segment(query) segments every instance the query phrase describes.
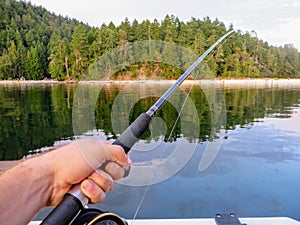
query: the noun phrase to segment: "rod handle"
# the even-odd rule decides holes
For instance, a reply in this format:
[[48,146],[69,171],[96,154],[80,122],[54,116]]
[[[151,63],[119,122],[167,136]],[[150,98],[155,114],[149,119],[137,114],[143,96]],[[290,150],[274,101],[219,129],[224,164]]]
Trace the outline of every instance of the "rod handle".
[[72,187],[69,192],[65,195],[63,199],[50,213],[42,222],[40,225],[69,225],[77,216],[88,202],[88,198],[84,196],[82,192],[80,190],[80,184],[77,184]]
[[145,131],[148,128],[151,121],[151,116],[150,116],[146,113],[141,113],[135,120],[118,138],[119,139],[115,140],[112,144],[121,146],[124,150],[126,154],[127,154],[140,137]]
[[[69,192],[65,195],[63,199],[42,222],[41,225],[68,225],[73,221],[88,202],[88,198],[81,192],[80,187],[80,183],[72,187]],[[119,145],[124,149],[127,154],[129,151],[139,138],[144,132],[148,127],[151,121],[151,117],[146,113],[142,113],[119,137],[118,139],[113,142],[113,145]]]

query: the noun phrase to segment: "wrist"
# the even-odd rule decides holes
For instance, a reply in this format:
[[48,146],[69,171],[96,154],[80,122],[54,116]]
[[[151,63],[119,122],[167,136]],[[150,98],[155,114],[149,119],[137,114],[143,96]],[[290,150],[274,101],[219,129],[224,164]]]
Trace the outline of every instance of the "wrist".
[[35,184],[31,191],[38,197],[42,208],[46,206],[53,191],[53,186],[54,174],[53,170],[51,166],[51,157],[45,156],[48,154],[44,154],[39,156],[23,161],[25,162],[20,163],[21,169],[23,172],[25,176],[29,176],[31,180],[30,183],[31,183]]
[[84,179],[93,171],[86,162],[82,156],[77,145],[74,141],[73,143],[69,144],[51,152],[50,151],[48,156],[50,164],[49,167],[51,167],[53,171],[52,172],[53,176],[52,181],[52,193],[47,205],[52,205],[50,206],[57,205],[61,201],[64,195],[68,192],[72,185],[80,183]]
[[46,190],[47,196],[46,206],[51,206],[55,205],[60,202],[64,194],[68,188],[68,186],[64,183],[64,179],[63,178],[59,176],[64,166],[61,161],[59,155],[57,154],[57,150],[53,150],[53,151],[41,156],[39,162],[45,166],[44,170],[45,169],[49,179],[47,179],[48,187],[47,192]]

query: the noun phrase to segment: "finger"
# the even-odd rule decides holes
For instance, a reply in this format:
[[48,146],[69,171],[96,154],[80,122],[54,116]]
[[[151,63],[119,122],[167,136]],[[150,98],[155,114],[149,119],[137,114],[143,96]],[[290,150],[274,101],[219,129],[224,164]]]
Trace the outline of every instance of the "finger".
[[110,153],[111,157],[110,161],[113,161],[117,163],[122,166],[129,166],[133,163],[128,155],[127,156],[124,150],[121,146],[115,145],[105,145],[104,147],[106,148],[109,153]]
[[94,181],[87,179],[81,183],[81,189],[85,196],[86,195],[88,197],[91,203],[96,203],[104,200],[106,196],[106,195],[103,189],[98,186]]
[[88,178],[88,179],[93,181],[105,192],[107,192],[111,191],[114,187],[114,183],[113,179],[109,174],[104,171],[100,170],[95,170]]
[[76,142],[78,150],[79,150],[81,154],[84,159],[93,170],[98,168],[104,163],[107,161],[116,161],[121,165],[128,166],[132,164],[132,162],[128,156],[124,152],[123,148],[117,145],[113,145],[103,142],[94,140],[84,139]]
[[123,178],[125,174],[125,171],[123,167],[118,164],[114,162],[108,162],[105,166],[105,168],[104,168],[107,173],[110,174],[111,177],[115,180]]

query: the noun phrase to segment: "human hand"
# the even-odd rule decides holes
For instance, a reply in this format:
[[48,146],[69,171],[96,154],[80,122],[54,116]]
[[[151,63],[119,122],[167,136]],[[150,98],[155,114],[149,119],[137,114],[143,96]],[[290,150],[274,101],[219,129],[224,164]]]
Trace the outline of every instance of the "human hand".
[[[91,203],[95,203],[101,201],[105,198],[105,193],[111,191],[114,187],[114,180],[122,178],[125,172],[122,166],[130,166],[132,163],[129,157],[128,157],[120,146],[114,145],[104,142],[86,139],[73,142],[69,144],[42,156],[43,157],[50,157],[50,165],[53,169],[54,178],[52,192],[47,205],[55,205],[59,203],[65,194],[71,187],[73,185],[81,182],[81,191],[89,198]],[[105,163],[105,170],[98,169]]]

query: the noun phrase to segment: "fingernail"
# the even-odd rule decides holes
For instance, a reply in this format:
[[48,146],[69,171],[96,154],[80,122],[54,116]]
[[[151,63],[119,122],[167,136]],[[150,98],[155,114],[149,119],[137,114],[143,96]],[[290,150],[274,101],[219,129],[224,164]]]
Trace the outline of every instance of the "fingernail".
[[127,177],[128,176],[130,171],[130,167],[128,166],[126,167],[124,167],[124,174],[123,178]]
[[89,180],[85,180],[83,183],[83,188],[86,189],[91,189],[93,185]]
[[107,192],[111,192],[112,190],[111,186],[110,188],[109,186],[106,191]]
[[130,166],[132,163],[132,159],[131,161],[130,157],[127,156],[127,162]]

